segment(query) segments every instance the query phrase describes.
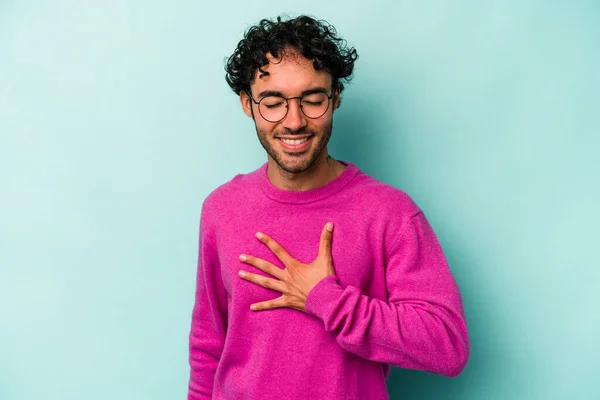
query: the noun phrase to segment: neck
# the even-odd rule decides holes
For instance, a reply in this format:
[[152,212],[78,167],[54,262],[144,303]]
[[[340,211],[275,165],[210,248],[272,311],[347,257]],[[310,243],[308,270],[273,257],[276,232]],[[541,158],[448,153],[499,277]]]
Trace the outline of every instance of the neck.
[[296,191],[304,191],[314,189],[325,185],[339,176],[346,167],[345,165],[329,156],[325,150],[307,170],[297,173],[292,173],[282,170],[276,162],[269,155],[267,174],[270,181],[275,187],[285,190]]

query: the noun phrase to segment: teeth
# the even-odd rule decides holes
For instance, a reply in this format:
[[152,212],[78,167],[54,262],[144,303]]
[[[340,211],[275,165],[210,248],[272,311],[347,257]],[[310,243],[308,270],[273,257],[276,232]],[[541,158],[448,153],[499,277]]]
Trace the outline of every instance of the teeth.
[[281,138],[281,139],[285,144],[294,145],[298,145],[303,143],[307,141],[309,139],[307,138],[295,140],[285,139]]

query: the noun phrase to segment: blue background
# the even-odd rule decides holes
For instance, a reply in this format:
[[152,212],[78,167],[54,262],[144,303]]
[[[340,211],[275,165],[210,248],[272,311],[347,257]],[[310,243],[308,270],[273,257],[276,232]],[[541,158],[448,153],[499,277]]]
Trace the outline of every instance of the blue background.
[[250,121],[225,83],[223,65],[246,29],[261,18],[306,13],[329,20],[359,53],[354,80],[344,93],[343,104],[335,114],[330,152],[335,158],[354,162],[364,171],[409,193],[425,212],[438,235],[463,294],[472,343],[472,359],[456,380],[421,372],[394,369],[389,385],[392,399],[599,399],[600,353],[600,273],[597,241],[600,236],[600,98],[600,4],[595,1],[381,1],[229,2],[110,0],[100,2],[67,0],[33,1],[0,0],[0,400],[44,399],[185,399],[188,378],[187,343],[194,293],[199,209],[208,192],[238,174],[251,171],[267,160]]

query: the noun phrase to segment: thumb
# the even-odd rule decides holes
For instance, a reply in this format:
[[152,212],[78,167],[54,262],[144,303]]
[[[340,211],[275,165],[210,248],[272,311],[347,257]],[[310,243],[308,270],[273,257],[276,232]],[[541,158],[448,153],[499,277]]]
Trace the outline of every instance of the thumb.
[[328,222],[324,227],[322,231],[320,239],[319,254],[320,258],[324,257],[325,258],[331,259],[332,238],[333,222]]

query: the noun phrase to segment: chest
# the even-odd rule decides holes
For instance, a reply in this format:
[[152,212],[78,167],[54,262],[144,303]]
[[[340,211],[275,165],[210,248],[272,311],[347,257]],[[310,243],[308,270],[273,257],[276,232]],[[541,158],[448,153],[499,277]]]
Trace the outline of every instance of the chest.
[[241,262],[238,256],[245,254],[260,258],[284,270],[285,266],[265,244],[256,238],[256,232],[261,232],[270,236],[298,261],[307,264],[316,259],[318,255],[321,232],[327,222],[331,220],[334,224],[331,253],[336,274],[343,286],[349,285],[362,289],[363,293],[370,292],[374,283],[384,280],[384,265],[382,244],[377,240],[378,232],[369,223],[358,226],[353,220],[344,217],[343,213],[331,213],[326,216],[306,213],[300,218],[296,215],[290,215],[273,212],[269,216],[261,215],[252,216],[247,214],[246,220],[242,222],[234,216],[229,221],[223,221],[222,227],[217,234],[217,244],[222,280],[231,302],[242,299],[249,304],[253,302],[262,301],[279,297],[281,293],[262,287],[239,277],[238,272],[242,270],[271,277],[252,265]]

